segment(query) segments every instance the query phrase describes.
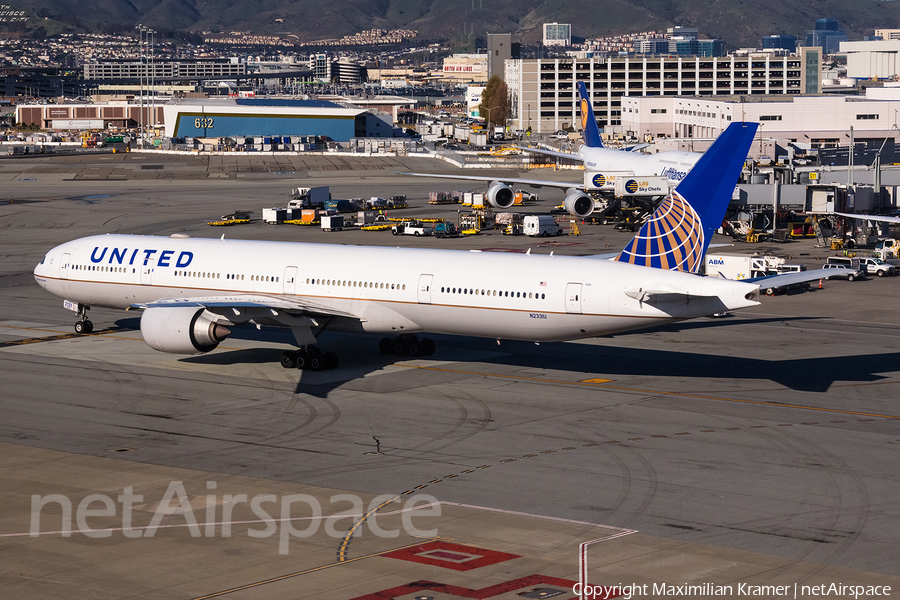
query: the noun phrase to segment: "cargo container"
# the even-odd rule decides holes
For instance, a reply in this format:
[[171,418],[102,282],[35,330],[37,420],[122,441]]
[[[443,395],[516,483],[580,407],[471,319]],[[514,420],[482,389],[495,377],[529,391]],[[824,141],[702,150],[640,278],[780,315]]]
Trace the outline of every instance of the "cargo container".
[[340,199],[330,199],[325,201],[325,208],[328,210],[336,210],[339,212],[351,212],[359,208],[348,200]]
[[289,219],[287,215],[287,209],[283,208],[279,208],[262,208],[263,221],[268,224],[280,224]]
[[343,226],[343,217],[339,215],[333,216],[321,216],[321,227],[323,231],[341,231]]
[[315,221],[319,219],[319,209],[303,209],[301,212],[301,216],[300,220],[303,222],[310,223]]

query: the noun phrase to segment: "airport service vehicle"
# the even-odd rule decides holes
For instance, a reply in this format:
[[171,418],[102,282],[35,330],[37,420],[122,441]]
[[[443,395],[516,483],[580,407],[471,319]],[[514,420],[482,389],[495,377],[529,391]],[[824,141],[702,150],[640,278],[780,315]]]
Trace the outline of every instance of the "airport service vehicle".
[[433,227],[429,224],[422,223],[418,221],[404,221],[390,228],[393,235],[404,235],[425,236],[433,234]]
[[316,208],[325,208],[325,202],[331,199],[330,191],[328,186],[320,186],[322,187],[305,188],[307,187],[294,188],[292,191],[292,200],[289,204],[289,208],[299,208],[303,209]]
[[747,279],[777,274],[783,267],[785,262],[783,258],[772,256],[758,256],[731,254],[707,254],[705,263],[707,275],[735,280]]
[[[609,172],[630,173],[639,180],[652,176],[664,177],[674,186],[682,181],[704,154],[681,151],[668,151],[645,155],[635,152],[647,144],[624,150],[618,150],[605,147],[601,139],[591,100],[584,83],[578,81],[583,143],[577,154],[537,148],[515,147],[521,150],[554,156],[583,162],[585,171],[595,172],[595,178]],[[496,209],[507,209],[514,203],[514,193],[510,185],[522,184],[537,187],[546,186],[565,189],[566,197],[563,204],[567,212],[582,218],[590,216],[594,209],[594,203],[583,182],[579,183],[484,176],[429,174],[425,173],[402,173],[406,175],[488,182],[488,189],[485,195],[485,203]]]
[[78,331],[90,331],[87,313],[91,306],[141,310],[140,333],[151,348],[172,354],[196,354],[212,351],[239,325],[269,325],[290,328],[299,349],[283,353],[281,365],[316,370],[337,365],[337,355],[320,350],[318,340],[324,330],[338,330],[382,335],[380,351],[412,356],[431,353],[434,343],[417,335],[424,332],[533,341],[562,341],[613,334],[758,305],[759,284],[697,276],[714,229],[719,228],[758,125],[753,123],[733,123],[613,261],[586,257],[409,248],[192,238],[179,233],[169,237],[108,234],[77,239],[50,249],[34,271],[35,280],[79,316]]
[[876,243],[875,250],[873,253],[874,257],[882,260],[895,259],[900,258],[900,241],[889,238],[879,239]]
[[868,275],[876,275],[879,277],[896,274],[896,270],[894,266],[885,262],[881,258],[865,257],[860,257],[859,260],[860,264],[865,270]]
[[554,218],[549,215],[533,215],[531,216],[525,216],[523,220],[523,233],[528,236],[535,237],[557,236],[562,235],[563,231]]
[[434,227],[434,236],[438,238],[450,238],[459,237],[460,233],[459,230],[454,223],[448,222],[442,222],[436,223]]

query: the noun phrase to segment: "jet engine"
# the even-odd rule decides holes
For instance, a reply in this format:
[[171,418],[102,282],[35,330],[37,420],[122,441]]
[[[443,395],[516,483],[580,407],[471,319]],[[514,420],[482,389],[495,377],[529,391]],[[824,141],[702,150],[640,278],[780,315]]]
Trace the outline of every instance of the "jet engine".
[[571,189],[567,191],[567,195],[564,201],[564,208],[570,214],[583,218],[592,214],[594,207],[594,200],[587,194],[577,190]]
[[493,181],[489,187],[485,196],[487,203],[494,208],[505,209],[510,207],[514,204],[515,198],[513,190],[508,186],[498,181]]
[[176,354],[197,354],[211,351],[232,332],[220,322],[221,318],[209,312],[205,308],[193,306],[183,306],[181,307],[154,307],[145,309],[141,317],[140,327],[143,338],[149,346],[159,351]]

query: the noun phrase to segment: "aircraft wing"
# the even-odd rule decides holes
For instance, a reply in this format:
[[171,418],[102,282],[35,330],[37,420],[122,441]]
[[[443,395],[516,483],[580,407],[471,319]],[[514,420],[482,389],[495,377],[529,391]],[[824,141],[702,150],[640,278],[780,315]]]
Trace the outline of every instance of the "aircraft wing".
[[507,184],[516,184],[527,185],[535,188],[546,187],[555,187],[565,189],[573,188],[579,190],[583,190],[583,182],[558,182],[532,179],[508,178],[493,176],[481,176],[459,175],[438,174],[416,173],[402,172],[401,175],[449,179],[454,179],[475,181],[492,182],[496,181]]
[[650,146],[650,144],[646,143],[640,143],[642,144],[638,144],[624,148],[623,150],[629,152],[638,152],[643,149]]
[[514,148],[527,152],[548,155],[571,160],[583,161],[583,157],[578,154],[539,148],[528,147],[512,146]]
[[858,219],[874,221],[881,221],[891,223],[900,223],[900,217],[896,217],[879,215],[855,214],[836,212],[834,214],[841,216]]
[[789,285],[822,279],[827,279],[833,276],[853,272],[853,269],[838,268],[833,269],[817,269],[809,271],[805,271],[745,279],[740,281],[752,283],[757,283],[762,288],[777,288]]
[[274,310],[299,311],[313,315],[335,316],[357,318],[358,316],[314,301],[304,297],[292,297],[291,300],[261,295],[238,294],[231,296],[219,296],[176,298],[166,298],[147,303],[140,303],[132,304],[131,308],[168,308],[180,306],[197,307],[202,307],[211,309],[266,308]]

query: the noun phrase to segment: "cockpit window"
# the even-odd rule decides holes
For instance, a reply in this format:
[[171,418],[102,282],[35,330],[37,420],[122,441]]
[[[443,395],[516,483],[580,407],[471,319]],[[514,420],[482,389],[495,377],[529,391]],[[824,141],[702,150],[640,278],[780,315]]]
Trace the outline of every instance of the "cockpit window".
[[47,255],[44,255],[46,256],[42,259],[40,264],[44,264],[47,258]]

